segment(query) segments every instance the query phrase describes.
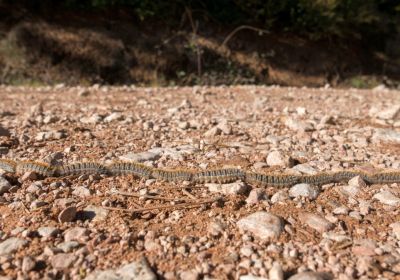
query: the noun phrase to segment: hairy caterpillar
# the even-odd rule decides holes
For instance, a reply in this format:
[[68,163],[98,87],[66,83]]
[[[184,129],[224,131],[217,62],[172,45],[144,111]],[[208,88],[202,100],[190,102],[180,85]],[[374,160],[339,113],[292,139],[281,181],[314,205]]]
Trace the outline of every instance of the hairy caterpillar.
[[[315,185],[322,185],[331,183],[335,181],[336,180],[335,176],[336,175],[332,173],[322,172],[317,174],[311,175],[306,175],[298,176],[299,182],[300,183],[305,183]],[[350,179],[352,178],[351,176]]]
[[17,172],[16,171],[17,162],[13,161],[14,160],[0,159],[0,169],[4,170],[6,172],[13,173]]
[[196,183],[228,183],[238,180],[242,180],[250,184],[258,184],[263,186],[286,187],[301,183],[306,183],[314,185],[321,185],[338,182],[347,181],[354,177],[359,176],[367,183],[371,184],[400,183],[400,172],[396,171],[386,171],[370,173],[348,170],[332,172],[322,172],[312,175],[299,175],[268,173],[262,173],[246,172],[240,169],[231,168],[197,171],[157,169],[135,162],[116,162],[106,165],[96,162],[84,162],[68,164],[56,167],[44,163],[33,161],[15,161],[7,159],[0,159],[0,169],[10,173],[22,174],[26,172],[34,172],[45,177],[74,175],[87,174],[108,174],[113,176],[118,175],[131,174],[139,178],[151,178],[168,181],[190,181]]
[[181,170],[168,170],[158,169],[154,169],[152,173],[152,176],[156,179],[158,179],[171,182],[176,181],[191,181],[193,176],[193,172]]
[[242,170],[238,169],[231,168],[229,169],[220,169],[201,171],[196,173],[193,177],[193,181],[197,183],[227,183],[235,181],[239,179],[243,179],[245,178],[245,174]]
[[55,169],[47,164],[45,163],[38,162],[34,161],[19,161],[17,163],[15,171],[18,173],[22,174],[26,172],[34,172],[45,177],[51,177],[55,175]]
[[386,172],[377,173],[370,175],[366,175],[366,181],[371,184],[393,183],[397,183],[400,182],[400,172],[388,171]]
[[103,174],[107,173],[107,170],[105,166],[99,163],[95,162],[77,162],[79,163],[74,163],[57,167],[55,171],[55,175],[58,176],[78,175],[81,174]]
[[295,175],[283,174],[279,174],[267,173],[265,174],[248,172],[246,174],[246,182],[253,184],[256,184],[264,186],[283,187],[291,186],[296,184],[299,183],[299,178],[300,176]]
[[120,175],[131,174],[137,177],[142,178],[152,178],[153,168],[140,163],[132,162],[115,162],[107,166],[107,169],[111,175]]

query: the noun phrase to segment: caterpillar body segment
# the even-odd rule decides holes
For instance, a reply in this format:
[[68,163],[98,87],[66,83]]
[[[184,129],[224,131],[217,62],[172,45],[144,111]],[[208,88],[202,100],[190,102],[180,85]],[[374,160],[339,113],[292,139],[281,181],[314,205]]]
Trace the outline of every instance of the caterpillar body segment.
[[233,182],[240,179],[244,180],[246,176],[245,177],[245,172],[239,169],[232,168],[229,168],[225,169],[220,169],[201,171],[196,173],[193,177],[193,181],[196,183],[228,183]]
[[170,182],[179,181],[191,181],[193,176],[193,172],[189,171],[181,170],[172,170],[154,169],[152,174],[153,178]]
[[298,183],[299,181],[299,177],[301,176],[286,174],[279,174],[265,173],[267,174],[259,173],[247,172],[246,175],[246,182],[263,186],[282,187],[287,187],[292,186]]
[[16,162],[12,160],[4,159],[0,159],[0,169],[5,171],[6,172],[11,173],[15,173],[16,171],[17,162]]
[[383,172],[377,173],[370,175],[366,174],[367,177],[366,181],[371,184],[384,184],[399,183],[400,181],[400,173],[398,172],[390,171],[388,172]]
[[334,182],[335,178],[335,176],[333,173],[323,172],[321,173],[320,173],[312,175],[303,175],[299,176],[299,182],[297,183],[304,183],[314,185],[323,185],[328,184]]
[[107,166],[107,169],[111,175],[124,175],[131,174],[135,176],[135,177],[144,178],[152,178],[153,170],[155,170],[151,167],[147,166],[146,165],[134,162],[116,162]]
[[367,181],[368,177],[364,172],[359,171],[355,171],[349,170],[351,171],[340,171],[334,172],[333,181],[335,182],[339,182],[348,181],[353,178],[357,176],[360,176],[363,180]]
[[56,168],[55,174],[58,176],[78,175],[83,174],[106,174],[107,170],[105,166],[99,163],[95,162],[76,162],[78,163],[74,163],[61,166]]
[[21,174],[22,174],[26,172],[33,172],[45,177],[51,177],[55,175],[55,169],[49,165],[45,163],[38,162],[32,161],[18,161],[16,167],[16,173]]

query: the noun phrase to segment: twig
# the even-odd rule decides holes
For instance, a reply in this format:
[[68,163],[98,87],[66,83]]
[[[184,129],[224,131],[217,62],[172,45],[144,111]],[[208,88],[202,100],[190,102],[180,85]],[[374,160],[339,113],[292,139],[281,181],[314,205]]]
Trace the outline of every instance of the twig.
[[179,208],[188,208],[197,207],[206,204],[213,203],[221,199],[221,197],[216,197],[218,198],[215,198],[198,202],[193,202],[185,203],[174,205],[165,205],[150,207],[145,208],[129,209],[120,208],[112,207],[102,207],[105,209],[124,212],[135,213],[139,213],[148,211],[157,210]]
[[187,189],[182,189],[182,192],[186,195],[193,200],[197,200],[197,198],[186,190]]
[[270,33],[269,32],[268,30],[262,29],[247,25],[243,25],[241,26],[240,26],[235,29],[226,37],[221,46],[225,46],[232,37],[239,31],[245,29],[249,29],[258,32],[266,34]]
[[174,190],[191,189],[196,189],[209,188],[204,185],[195,185],[197,186],[191,185],[187,185],[189,186],[179,186],[173,187],[175,186],[167,187],[163,188],[163,190]]
[[192,28],[193,43],[194,41],[196,46],[197,62],[197,69],[198,75],[200,78],[202,73],[201,56],[201,50],[198,43],[197,42],[196,38],[197,36],[198,27],[198,23],[195,24],[193,20],[192,13],[192,12],[187,6],[186,8],[186,12]]

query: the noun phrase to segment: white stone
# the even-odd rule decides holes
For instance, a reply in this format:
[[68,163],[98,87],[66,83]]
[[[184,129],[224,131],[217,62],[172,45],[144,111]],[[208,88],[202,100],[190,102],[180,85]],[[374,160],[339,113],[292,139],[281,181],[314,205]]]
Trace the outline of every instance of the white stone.
[[285,166],[287,165],[287,161],[283,155],[278,151],[273,151],[268,154],[266,161],[269,166]]
[[294,198],[299,197],[305,197],[311,199],[309,200],[313,200],[317,198],[319,194],[319,190],[318,187],[303,183],[299,184],[297,184],[290,188],[289,192],[289,196]]
[[107,218],[108,212],[108,210],[103,208],[104,207],[100,207],[93,205],[88,205],[88,206],[84,208],[83,214],[84,218],[90,219],[91,220],[95,222],[98,221],[103,221]]
[[269,271],[269,280],[283,280],[284,278],[283,271],[282,267],[279,262],[274,262],[271,269]]
[[123,119],[123,115],[119,112],[114,112],[112,113],[106,117],[104,118],[104,122],[108,123],[114,121],[118,121]]
[[40,236],[43,237],[50,237],[54,236],[58,233],[58,229],[54,227],[39,227],[37,231]]
[[390,192],[386,190],[384,190],[374,195],[373,198],[376,199],[382,203],[391,206],[396,206],[394,207],[400,206],[400,198],[394,195]]
[[130,153],[120,157],[121,160],[125,160],[129,161],[138,162],[153,161],[158,159],[161,155],[161,151],[160,150],[157,154],[156,150],[152,150],[151,152],[149,151],[138,153]]
[[298,273],[288,278],[288,280],[329,280],[333,279],[332,275],[328,273],[322,272],[300,272],[302,273]]
[[117,270],[117,274],[124,280],[134,280],[138,279],[145,280],[157,280],[157,276],[156,275],[152,270],[149,264],[145,258],[140,259],[142,260],[136,262],[132,262],[126,265],[125,265]]
[[399,116],[400,112],[400,105],[393,105],[392,107],[386,108],[372,107],[369,111],[369,115],[372,117],[376,117],[380,119],[387,120],[391,120],[395,119]]
[[356,176],[349,180],[349,183],[348,181],[349,186],[353,186],[359,188],[366,188],[367,186],[367,185],[363,179],[359,176]]
[[101,122],[102,122],[103,118],[103,117],[97,114],[93,114],[92,116],[88,117],[84,117],[80,118],[80,122],[86,124],[97,124]]
[[283,222],[281,218],[275,215],[268,213],[264,211],[260,211],[252,214],[239,220],[237,223],[237,225],[241,231],[248,231],[252,233],[257,237],[263,239],[277,239],[283,230]]
[[71,228],[64,232],[64,240],[67,241],[72,241],[85,242],[88,237],[89,232],[86,228],[80,227],[73,227],[75,228]]
[[27,241],[16,237],[11,237],[0,243],[0,256],[3,255],[11,254],[18,250],[19,249],[24,246],[28,243]]
[[399,241],[400,239],[400,222],[396,222],[394,223],[393,223],[389,225],[392,229],[393,233]]
[[314,126],[310,123],[305,121],[293,119],[294,118],[286,118],[285,121],[285,125],[290,129],[296,131],[303,132],[310,131],[314,130]]
[[243,182],[239,181],[237,182],[226,184],[222,184],[208,183],[204,185],[208,188],[210,192],[213,192],[225,194],[233,194],[237,195],[238,194],[243,194],[247,192],[249,188],[250,187]]
[[72,266],[77,257],[76,257],[71,253],[61,253],[51,257],[51,261],[52,267],[58,270],[63,270],[68,268]]
[[272,195],[271,200],[272,203],[274,204],[279,202],[283,202],[289,198],[288,192],[285,190],[280,190],[278,191]]
[[375,133],[373,134],[372,139],[375,142],[386,142],[400,144],[400,132],[390,129],[375,129]]
[[210,129],[206,132],[204,134],[205,137],[213,137],[221,134],[222,130],[218,127],[217,126]]
[[324,218],[312,213],[300,213],[299,216],[299,220],[304,224],[305,224],[321,233],[328,231],[334,228],[334,225]]
[[87,187],[81,186],[77,186],[79,187],[75,187],[75,188],[72,192],[73,195],[84,198],[85,197],[89,197],[91,195],[91,191]]
[[292,168],[293,170],[298,171],[302,173],[312,175],[317,173],[317,170],[309,165],[310,164],[305,163],[304,164],[300,164],[296,165]]
[[246,203],[251,205],[252,204],[256,204],[260,202],[261,201],[266,199],[266,196],[265,189],[261,188],[256,188],[251,190],[247,199],[246,198]]

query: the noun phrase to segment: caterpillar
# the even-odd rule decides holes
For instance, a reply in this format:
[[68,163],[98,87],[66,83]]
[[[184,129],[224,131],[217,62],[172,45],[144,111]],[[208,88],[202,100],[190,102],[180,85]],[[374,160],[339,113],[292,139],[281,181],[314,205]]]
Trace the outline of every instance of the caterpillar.
[[60,166],[55,169],[55,175],[58,176],[78,175],[79,174],[104,174],[108,173],[108,171],[105,166],[99,163],[95,162],[79,162],[77,163],[76,163],[65,165]]
[[400,183],[400,171],[385,171],[373,173],[368,173],[360,171],[348,170],[332,172],[322,172],[312,175],[301,175],[266,173],[257,173],[234,168],[216,169],[199,171],[177,170],[169,170],[150,167],[140,163],[119,161],[108,164],[104,164],[96,162],[81,162],[63,165],[55,167],[48,164],[34,161],[15,161],[7,159],[0,159],[0,167],[4,172],[22,174],[26,172],[34,172],[44,177],[51,177],[86,174],[105,174],[113,176],[131,174],[136,177],[141,178],[152,178],[171,182],[176,181],[189,181],[195,183],[229,183],[237,180],[241,180],[247,183],[265,186],[280,187],[288,187],[300,183],[305,183],[315,185],[321,185],[338,182],[347,181],[354,177],[359,176],[368,184],[373,184]]
[[231,168],[229,169],[218,169],[202,171],[196,173],[193,177],[193,181],[197,183],[211,183],[215,182],[222,183],[229,183],[235,181],[239,179],[243,179],[245,178],[245,174],[242,170],[238,169]]
[[51,177],[55,175],[55,168],[45,163],[38,162],[34,161],[21,161],[17,162],[16,167],[15,169],[16,173],[22,174],[26,172],[34,172],[45,177]]
[[14,160],[0,159],[0,169],[4,170],[6,172],[11,173],[15,173],[16,171],[17,162],[13,161]]
[[377,173],[370,175],[366,175],[366,181],[371,184],[393,183],[397,183],[400,182],[400,173],[398,172],[391,171],[387,171],[385,172]]
[[193,172],[189,171],[181,170],[172,170],[154,169],[152,173],[153,178],[170,182],[179,181],[191,181],[193,176]]
[[[299,183],[305,183],[315,185],[322,185],[327,184],[333,182],[339,178],[336,178],[334,173],[322,172],[314,175],[305,175],[299,176],[298,181],[299,179]],[[352,177],[348,178],[351,179]]]
[[153,170],[153,168],[140,163],[132,162],[125,162],[121,161],[119,162],[115,162],[107,166],[108,173],[112,175],[120,175],[131,174],[135,176],[135,177],[144,178],[152,178]]
[[283,187],[291,186],[296,184],[300,182],[299,177],[301,177],[296,175],[282,174],[272,174],[274,173],[267,174],[257,173],[247,172],[246,175],[246,182],[248,182],[252,184],[255,184],[264,186]]

